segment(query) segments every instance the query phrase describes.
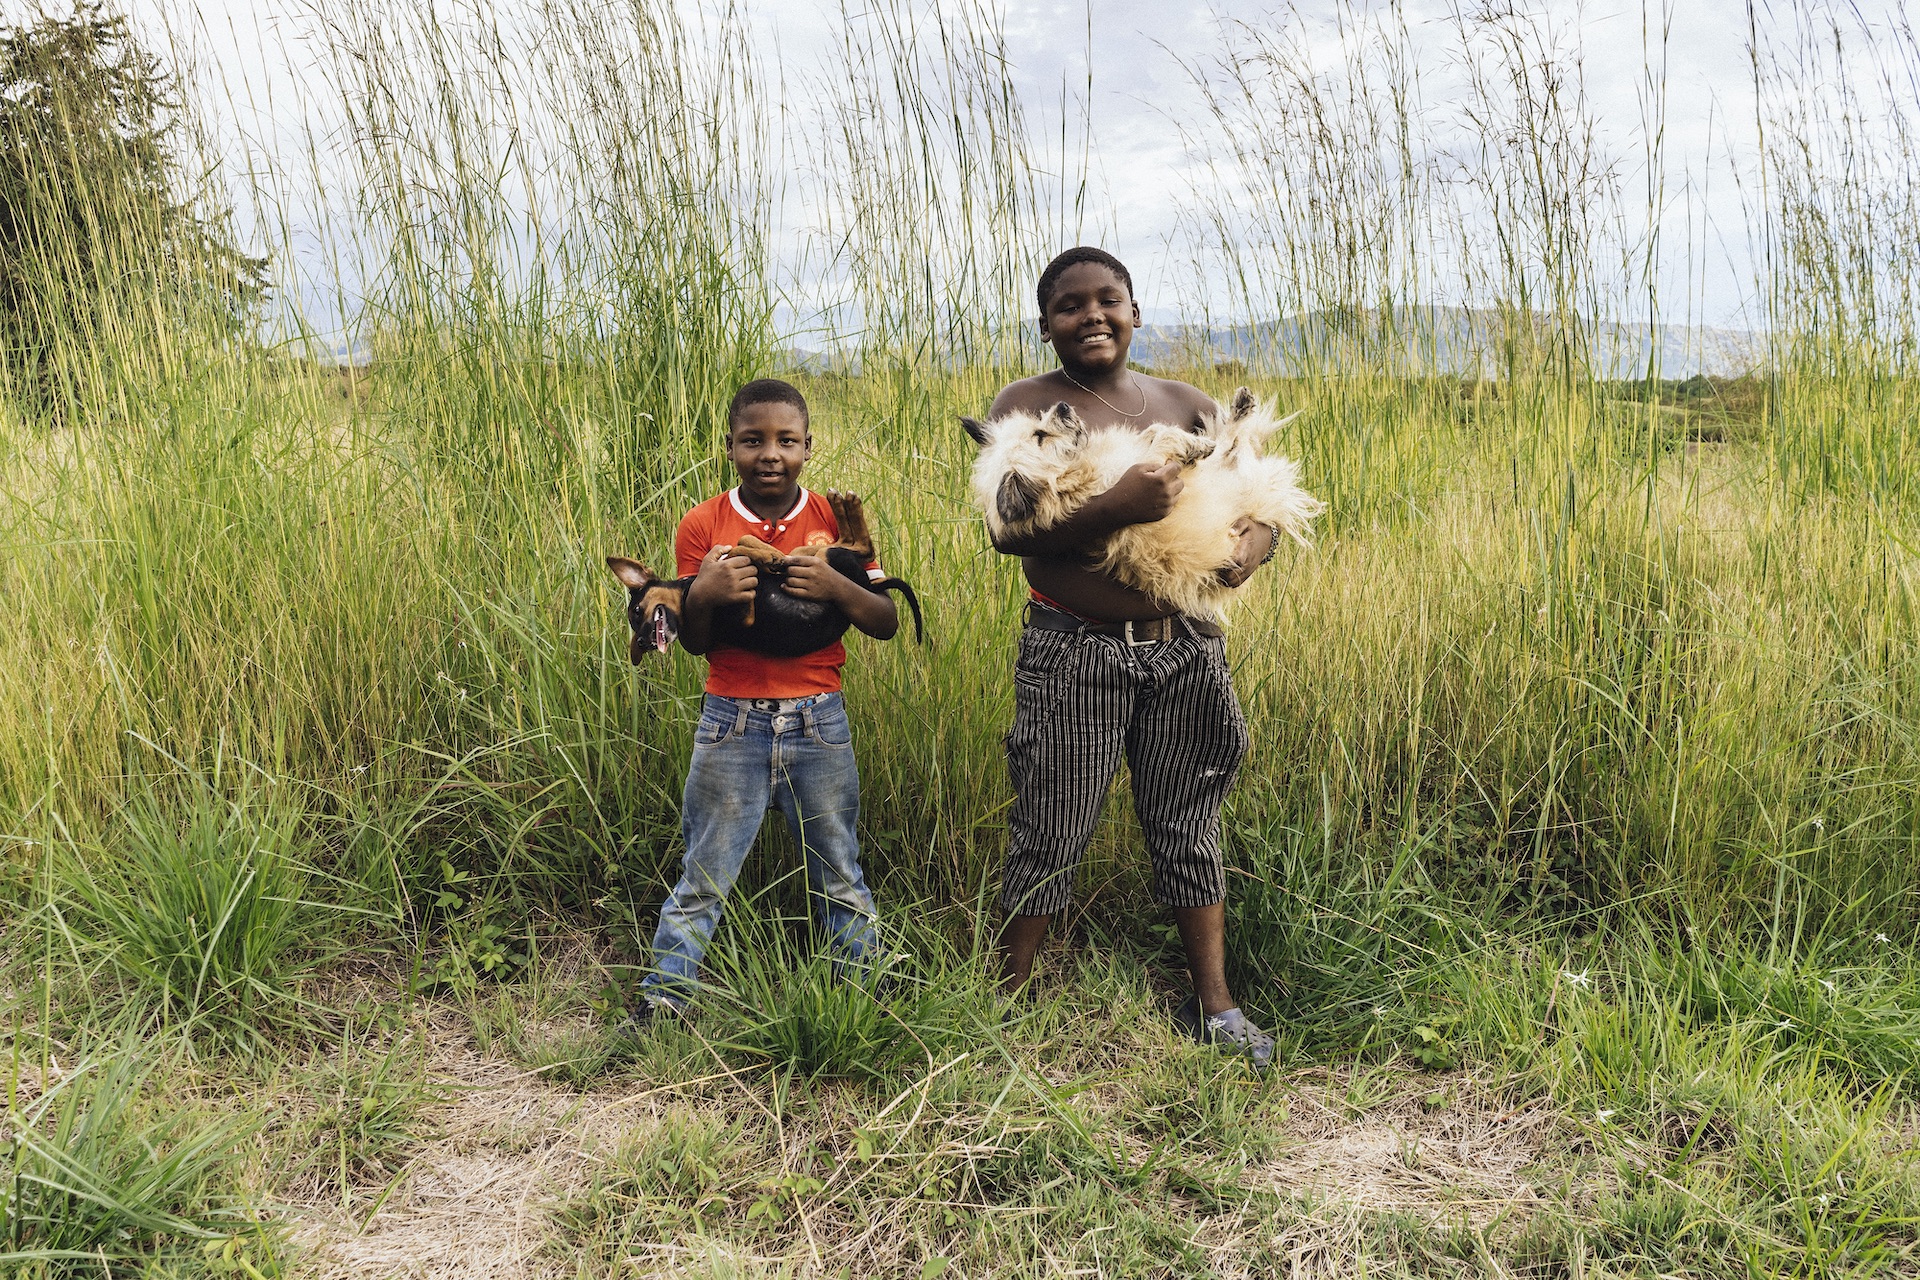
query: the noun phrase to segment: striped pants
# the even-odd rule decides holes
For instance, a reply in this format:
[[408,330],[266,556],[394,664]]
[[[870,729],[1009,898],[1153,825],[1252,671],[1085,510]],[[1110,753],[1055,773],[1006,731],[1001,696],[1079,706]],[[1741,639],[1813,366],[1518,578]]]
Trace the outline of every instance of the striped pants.
[[1188,635],[1149,645],[1130,645],[1120,638],[1026,627],[1015,668],[1016,704],[1014,725],[1005,742],[1014,795],[1000,905],[1011,915],[1055,914],[1070,905],[1073,876],[1094,830],[1122,754],[1130,768],[1136,810],[1153,867],[1155,898],[1168,907],[1201,907],[1223,901],[1225,890],[1219,839],[1220,808],[1248,747],[1248,731],[1231,682],[1222,639]]

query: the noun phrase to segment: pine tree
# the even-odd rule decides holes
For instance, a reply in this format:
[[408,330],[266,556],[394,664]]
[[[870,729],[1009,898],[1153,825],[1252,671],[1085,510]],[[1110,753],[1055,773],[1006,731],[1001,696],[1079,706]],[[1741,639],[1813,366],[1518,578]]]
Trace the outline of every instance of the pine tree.
[[85,407],[107,382],[170,366],[196,345],[182,338],[195,333],[228,339],[245,333],[264,294],[264,263],[236,247],[226,217],[183,194],[181,159],[175,144],[180,109],[175,78],[137,41],[126,18],[90,1],[66,17],[43,16],[33,23],[0,28],[0,387],[28,411],[65,413]]

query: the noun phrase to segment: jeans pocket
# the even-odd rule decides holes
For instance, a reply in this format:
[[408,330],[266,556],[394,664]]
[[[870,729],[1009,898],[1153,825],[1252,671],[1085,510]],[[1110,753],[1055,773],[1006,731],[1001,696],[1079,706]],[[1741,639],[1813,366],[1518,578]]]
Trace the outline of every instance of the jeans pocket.
[[813,736],[823,745],[837,747],[850,746],[852,739],[850,722],[845,712],[844,705],[836,700],[815,710],[812,718]]
[[711,746],[725,741],[735,735],[738,722],[737,712],[733,708],[717,707],[710,702],[704,709],[695,729],[694,746]]

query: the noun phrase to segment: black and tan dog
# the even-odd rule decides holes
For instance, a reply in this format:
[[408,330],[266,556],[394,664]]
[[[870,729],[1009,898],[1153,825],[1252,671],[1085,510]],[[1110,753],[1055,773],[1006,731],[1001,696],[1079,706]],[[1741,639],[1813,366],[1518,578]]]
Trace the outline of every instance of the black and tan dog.
[[[774,657],[798,657],[838,641],[851,624],[843,611],[831,603],[798,598],[784,590],[788,556],[755,537],[746,534],[732,548],[752,561],[759,573],[753,601],[722,607],[713,613],[710,635],[713,645],[735,647]],[[659,579],[636,560],[609,555],[605,563],[628,591],[627,615],[631,631],[629,658],[637,666],[649,649],[663,654],[679,634],[686,593],[694,578]],[[866,567],[874,558],[874,548],[859,497],[852,494],[828,494],[841,535],[837,541],[819,550],[833,569],[872,591],[899,591],[912,611],[916,640],[924,643],[921,609],[911,585],[896,576],[869,582]]]

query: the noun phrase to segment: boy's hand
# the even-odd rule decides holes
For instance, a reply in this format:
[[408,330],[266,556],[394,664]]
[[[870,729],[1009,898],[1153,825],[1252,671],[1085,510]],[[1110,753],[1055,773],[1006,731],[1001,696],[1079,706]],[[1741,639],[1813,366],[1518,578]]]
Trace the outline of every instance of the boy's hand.
[[1218,576],[1223,586],[1236,588],[1245,583],[1264,561],[1271,548],[1276,535],[1269,526],[1255,522],[1249,517],[1241,517],[1232,526],[1231,531],[1236,540],[1232,564],[1219,571]]
[[703,559],[688,593],[690,601],[696,599],[709,609],[752,601],[757,585],[757,570],[752,561],[742,555],[732,554],[731,545],[717,545],[710,550]]
[[798,598],[836,604],[846,613],[850,622],[864,634],[880,640],[890,639],[898,629],[898,618],[893,601],[884,593],[871,591],[834,569],[818,548],[804,548],[787,556],[785,591]]
[[1156,467],[1141,463],[1129,468],[1099,500],[1109,518],[1121,525],[1157,522],[1167,516],[1184,488],[1179,462],[1170,461]]
[[788,556],[785,589],[788,593],[802,599],[839,603],[844,597],[844,589],[855,586],[850,580],[831,567],[825,557],[814,553],[809,549],[800,549]]

